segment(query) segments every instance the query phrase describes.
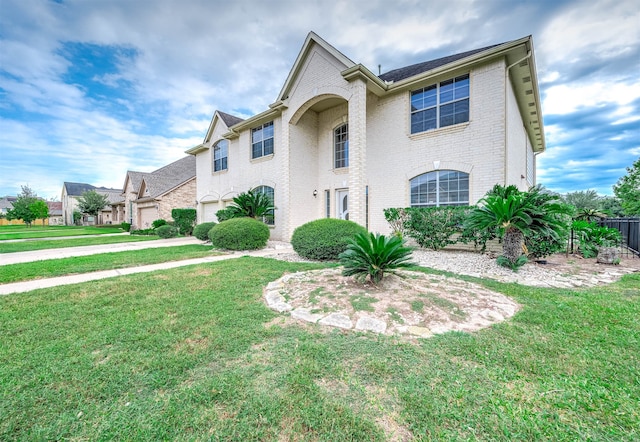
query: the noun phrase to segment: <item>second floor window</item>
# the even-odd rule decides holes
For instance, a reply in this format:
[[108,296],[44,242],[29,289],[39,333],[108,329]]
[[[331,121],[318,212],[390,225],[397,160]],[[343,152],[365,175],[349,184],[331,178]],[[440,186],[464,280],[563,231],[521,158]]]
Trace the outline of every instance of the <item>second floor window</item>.
[[215,172],[227,169],[228,155],[228,140],[221,140],[213,147],[213,171]]
[[252,129],[252,159],[274,154],[274,129],[273,122],[262,124],[264,125]]
[[469,75],[467,74],[420,89],[411,92],[411,133],[417,133],[469,121]]
[[344,124],[334,130],[334,168],[343,168],[349,166],[349,152],[348,129],[348,125]]

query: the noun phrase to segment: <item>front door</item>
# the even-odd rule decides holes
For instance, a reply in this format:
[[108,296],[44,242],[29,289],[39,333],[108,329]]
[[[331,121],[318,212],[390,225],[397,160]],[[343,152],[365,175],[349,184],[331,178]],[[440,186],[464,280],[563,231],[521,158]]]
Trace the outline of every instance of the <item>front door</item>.
[[337,202],[336,203],[337,212],[336,217],[340,219],[349,220],[348,199],[348,190],[337,190],[336,193]]

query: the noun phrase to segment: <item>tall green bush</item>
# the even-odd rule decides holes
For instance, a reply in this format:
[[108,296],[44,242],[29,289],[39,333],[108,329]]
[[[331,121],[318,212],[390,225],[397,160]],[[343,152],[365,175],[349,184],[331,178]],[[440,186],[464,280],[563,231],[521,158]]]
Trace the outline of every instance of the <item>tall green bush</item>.
[[180,234],[188,236],[191,235],[196,221],[196,216],[197,214],[196,209],[186,208],[184,209],[172,209],[171,215],[178,230]]
[[218,224],[211,228],[208,234],[214,248],[218,248],[232,250],[254,250],[264,248],[266,245],[270,235],[269,227],[265,224],[255,219],[246,217],[234,218]]
[[325,218],[309,222],[295,229],[291,239],[291,243],[295,251],[301,256],[308,259],[321,260],[337,260],[340,253],[346,250],[349,239],[353,239],[359,233],[367,233],[365,228],[351,221],[331,218]]

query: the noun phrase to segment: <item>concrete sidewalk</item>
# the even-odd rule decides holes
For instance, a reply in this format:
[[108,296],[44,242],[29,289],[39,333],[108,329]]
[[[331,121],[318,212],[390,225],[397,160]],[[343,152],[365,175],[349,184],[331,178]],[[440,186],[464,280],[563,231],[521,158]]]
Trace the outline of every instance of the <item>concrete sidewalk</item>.
[[[59,277],[19,282],[0,285],[0,295],[6,295],[39,289],[73,284],[114,277],[139,273],[151,272],[159,270],[176,268],[190,265],[208,263],[225,260],[238,258],[244,256],[250,256],[267,257],[277,255],[281,253],[288,253],[292,251],[291,246],[285,246],[280,245],[255,251],[244,251],[209,257],[167,262],[163,263],[127,268],[94,272],[82,274],[63,276]],[[192,244],[201,243],[198,239],[193,238]],[[160,247],[165,247],[178,244],[168,244]],[[108,251],[97,251],[93,253],[104,253]],[[92,247],[103,247],[101,246],[89,246]],[[170,240],[160,240],[163,241],[172,241]]]
[[161,239],[148,241],[130,242],[61,248],[9,253],[4,253],[0,254],[0,265],[4,265],[30,262],[36,261],[89,255],[103,253],[139,250],[148,248],[167,247],[183,245],[200,244],[203,242],[194,237],[179,237],[181,238]]

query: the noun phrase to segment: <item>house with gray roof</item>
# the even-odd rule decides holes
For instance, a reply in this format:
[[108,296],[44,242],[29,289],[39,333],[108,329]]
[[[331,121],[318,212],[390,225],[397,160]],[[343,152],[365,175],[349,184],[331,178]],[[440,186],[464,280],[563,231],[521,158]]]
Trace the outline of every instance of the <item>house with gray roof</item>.
[[82,215],[81,222],[83,225],[94,224],[111,224],[115,221],[112,209],[112,205],[122,200],[121,190],[117,189],[102,187],[97,187],[87,183],[64,182],[61,195],[62,211],[62,217],[64,225],[74,225],[73,212],[78,211],[78,198],[85,192],[92,190],[107,197],[108,203],[98,215],[97,220],[92,216],[85,214]]
[[238,193],[251,190],[268,194],[276,208],[270,226],[272,239],[289,240],[295,228],[309,221],[325,217],[349,219],[374,232],[389,233],[390,227],[384,218],[384,209],[402,207],[429,207],[476,204],[495,184],[514,185],[524,190],[536,183],[536,157],[545,151],[545,140],[532,36],[474,49],[392,70],[377,75],[361,63],[355,62],[312,31],[307,37],[278,94],[266,110],[244,120],[220,111],[215,112],[202,142],[186,152],[196,158],[198,222],[216,221],[215,212],[226,207]]
[[113,206],[117,222],[129,222],[134,229],[143,229],[150,228],[153,221],[158,219],[171,220],[171,211],[175,208],[195,208],[196,184],[196,162],[194,156],[187,156],[150,173],[128,171],[126,176],[121,195],[123,199]]

